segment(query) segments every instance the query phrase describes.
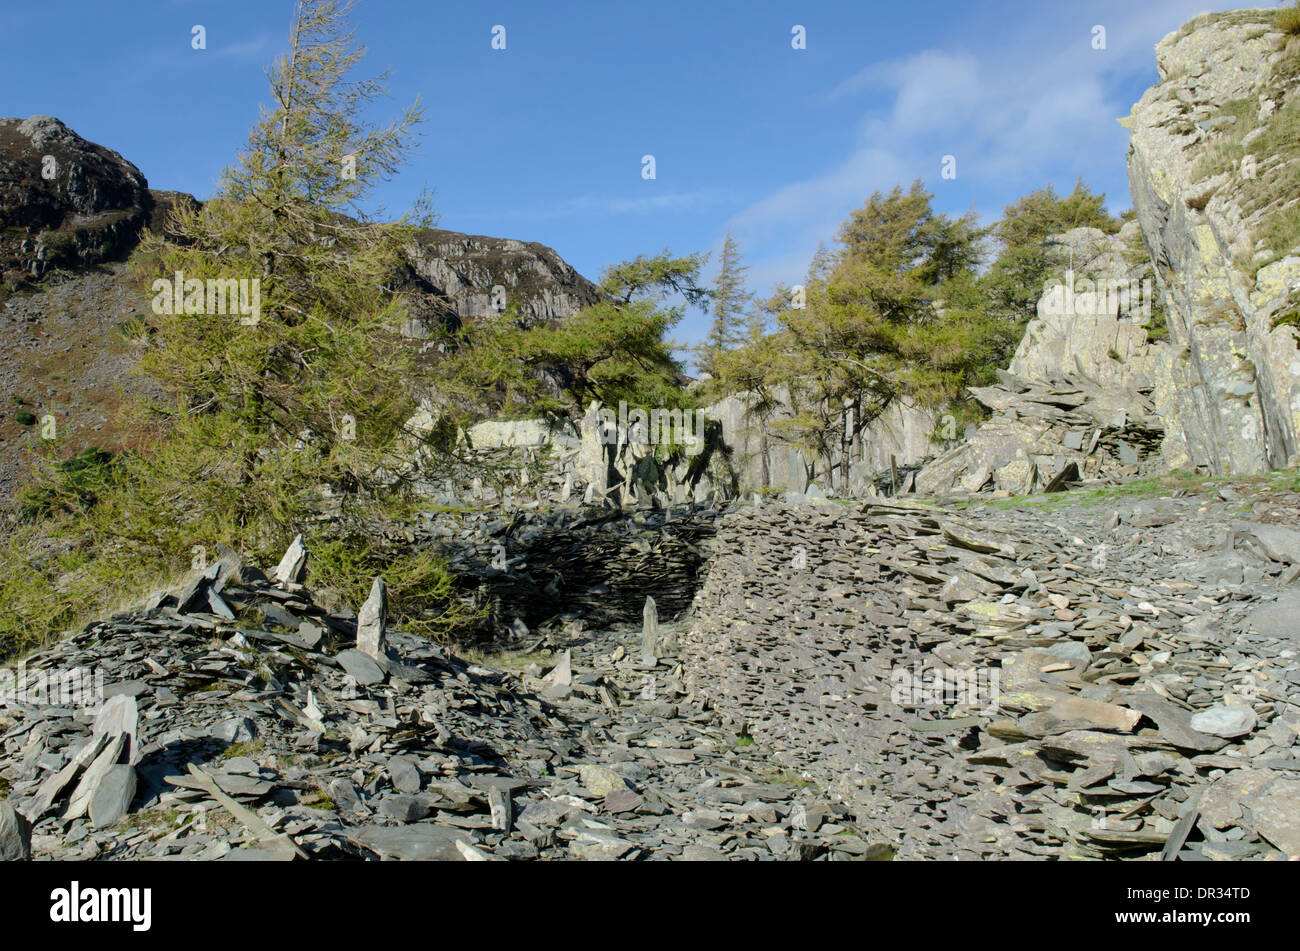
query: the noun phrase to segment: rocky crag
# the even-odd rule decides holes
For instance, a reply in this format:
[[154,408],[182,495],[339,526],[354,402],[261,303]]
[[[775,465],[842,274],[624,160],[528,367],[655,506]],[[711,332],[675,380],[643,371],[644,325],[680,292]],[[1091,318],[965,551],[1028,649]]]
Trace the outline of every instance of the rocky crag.
[[1245,472],[1296,464],[1300,426],[1300,357],[1296,349],[1295,312],[1300,303],[1300,199],[1295,171],[1300,43],[1272,28],[1273,11],[1260,10],[1204,17],[1165,38],[1155,49],[1162,81],[1143,96],[1123,123],[1130,129],[1129,176],[1134,205],[1167,304],[1169,332],[1168,370],[1154,395],[1170,425],[1164,452],[1169,466],[1200,466],[1217,474]]
[[987,488],[1018,492],[1046,483],[1072,465],[1086,477],[1126,478],[1138,472],[1182,468],[1220,475],[1250,473],[1300,464],[1300,353],[1296,346],[1300,293],[1300,157],[1296,143],[1300,121],[1300,38],[1286,36],[1274,27],[1274,10],[1262,9],[1206,15],[1164,38],[1155,50],[1161,78],[1121,121],[1132,133],[1127,167],[1137,220],[1114,238],[1077,232],[1062,236],[1091,278],[1122,284],[1150,274],[1156,284],[1153,314],[1121,301],[1082,296],[1070,308],[1055,291],[1045,294],[1002,387],[975,393],[996,415],[969,443],[940,458],[917,479],[918,492]]
[[[130,444],[134,434],[121,428],[120,401],[150,385],[136,374],[151,297],[130,282],[123,263],[147,228],[160,231],[173,204],[196,202],[192,195],[151,189],[142,172],[116,152],[82,138],[56,118],[35,115],[27,119],[0,119],[0,340],[0,499],[10,498],[26,469],[22,449],[39,438],[30,423],[20,423],[20,414],[53,419],[59,436],[72,451],[95,445],[115,450]],[[412,319],[405,332],[415,339],[435,327],[485,319],[512,307],[523,323],[565,318],[599,299],[598,289],[549,248],[537,243],[427,229],[406,249],[407,273],[402,276],[411,301]]]

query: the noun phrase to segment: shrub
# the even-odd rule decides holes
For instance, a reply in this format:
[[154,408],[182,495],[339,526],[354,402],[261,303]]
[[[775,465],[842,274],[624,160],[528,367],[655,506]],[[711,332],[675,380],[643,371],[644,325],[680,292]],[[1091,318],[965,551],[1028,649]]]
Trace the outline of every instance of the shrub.
[[1291,6],[1278,11],[1276,15],[1276,23],[1278,28],[1289,35],[1300,35],[1300,1]]

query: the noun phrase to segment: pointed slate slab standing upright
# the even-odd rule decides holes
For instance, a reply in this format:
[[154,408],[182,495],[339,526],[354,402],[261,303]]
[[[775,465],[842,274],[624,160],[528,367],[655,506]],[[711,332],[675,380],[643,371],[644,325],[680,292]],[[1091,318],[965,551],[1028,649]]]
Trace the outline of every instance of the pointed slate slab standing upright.
[[85,771],[78,786],[74,790],[69,798],[68,806],[63,815],[64,821],[71,821],[87,814],[92,798],[104,779],[113,767],[118,764],[129,739],[125,733],[118,733],[109,740],[108,744]]
[[658,638],[658,625],[657,608],[653,597],[647,595],[643,609],[642,655],[648,660],[656,658],[655,650]]
[[560,661],[556,664],[546,678],[545,682],[549,687],[564,688],[572,687],[572,650],[566,650]]
[[308,557],[308,553],[301,534],[297,534],[290,545],[273,573],[273,581],[281,585],[290,584],[301,584],[305,574]]
[[134,697],[120,694],[109,698],[100,708],[92,728],[93,735],[104,735],[110,739],[119,734],[125,734],[127,755],[126,761],[132,765],[138,763],[140,758],[139,729],[139,715],[137,702]]
[[387,620],[387,587],[382,577],[375,577],[369,596],[357,614],[357,649],[377,661],[383,661],[386,657],[384,634]]
[[15,810],[8,802],[0,801],[0,862],[28,861],[31,857],[31,824],[27,817]]
[[508,793],[499,787],[493,786],[488,791],[492,828],[508,834],[512,831],[514,818],[513,813],[513,803]]
[[88,806],[88,814],[94,828],[98,830],[115,826],[128,812],[137,790],[138,777],[134,767],[124,764],[117,764],[109,768],[92,793]]

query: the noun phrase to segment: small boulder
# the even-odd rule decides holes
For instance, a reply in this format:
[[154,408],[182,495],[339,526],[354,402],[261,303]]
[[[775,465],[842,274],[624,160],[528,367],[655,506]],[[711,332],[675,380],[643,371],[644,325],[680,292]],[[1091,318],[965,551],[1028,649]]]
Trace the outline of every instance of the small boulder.
[[1227,739],[1234,739],[1248,734],[1254,730],[1257,723],[1257,717],[1253,709],[1247,706],[1234,706],[1218,705],[1193,715],[1190,721],[1191,728],[1199,732]]
[[24,815],[18,812],[7,802],[0,801],[0,861],[26,861],[31,859],[31,824]]

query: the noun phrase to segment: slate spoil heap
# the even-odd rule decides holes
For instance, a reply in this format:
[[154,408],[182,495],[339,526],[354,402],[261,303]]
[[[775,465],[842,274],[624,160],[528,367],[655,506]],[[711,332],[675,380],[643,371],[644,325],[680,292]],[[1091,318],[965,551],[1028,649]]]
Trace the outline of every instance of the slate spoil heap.
[[[572,614],[492,667],[390,627],[382,579],[355,613],[302,585],[309,553],[297,539],[268,579],[229,550],[182,586],[27,658],[27,674],[102,671],[105,702],[80,706],[11,693],[0,709],[0,859],[835,860],[960,857],[1263,859],[1300,857],[1300,673],[1296,669],[1300,544],[1295,499],[1256,504],[1245,520],[1240,499],[1227,487],[1214,499],[1187,496],[1051,511],[981,507],[959,514],[920,504],[874,501],[854,507],[811,501],[709,510],[712,557],[689,614],[674,620],[646,597],[637,622],[590,630]],[[900,670],[922,684],[938,672],[997,674],[991,695],[899,696]]]
[[765,758],[684,694],[682,665],[674,658],[682,625],[658,622],[652,601],[644,606],[648,638],[639,623],[589,635],[573,620],[555,656],[533,658],[519,674],[477,664],[386,626],[386,589],[379,580],[361,610],[325,609],[300,582],[309,555],[298,539],[268,580],[227,549],[209,569],[172,594],[159,595],[146,609],[119,614],[26,659],[27,672],[102,671],[106,702],[101,706],[54,706],[44,697],[11,697],[0,709],[0,857],[48,859],[501,859],[666,860],[854,858],[868,849],[859,836],[830,822],[817,790],[775,774]]
[[[961,491],[974,492],[989,488],[1015,494],[1057,490],[1066,481],[1122,482],[1165,467],[1158,456],[1165,429],[1147,392],[1113,385],[1103,386],[1083,376],[1064,375],[1045,380],[1026,379],[998,370],[999,384],[968,389],[971,395],[995,413],[970,439],[927,464],[916,477],[916,490],[926,493]],[[1069,470],[1070,476],[1052,483]]]
[[471,592],[478,603],[490,605],[494,622],[509,625],[517,617],[530,625],[565,615],[576,615],[601,626],[640,618],[645,597],[653,596],[661,613],[674,618],[688,610],[707,556],[706,547],[720,510],[710,505],[631,510],[563,507],[545,511],[441,513],[418,536],[422,544],[441,546],[462,591]]
[[[1069,857],[1219,859],[1300,857],[1300,762],[1294,746],[1300,725],[1299,616],[1300,532],[1273,523],[1233,521],[1228,502],[1179,498],[1057,514],[981,508],[978,523],[920,504],[868,503],[857,509],[771,506],[738,510],[719,522],[713,569],[696,599],[696,628],[683,645],[690,689],[768,750],[775,761],[824,787],[845,824],[901,858]],[[963,706],[897,690],[901,670],[923,685],[946,672],[997,671],[998,699],[950,690]]]

